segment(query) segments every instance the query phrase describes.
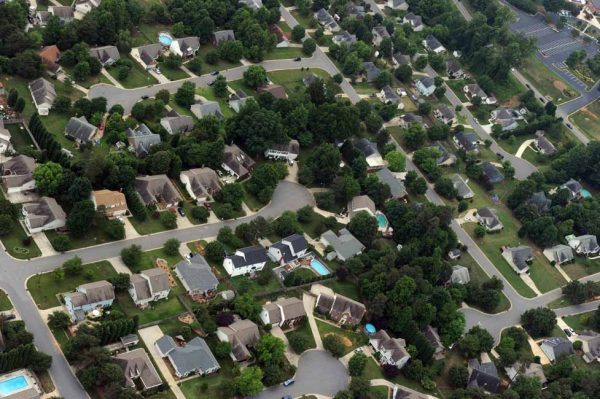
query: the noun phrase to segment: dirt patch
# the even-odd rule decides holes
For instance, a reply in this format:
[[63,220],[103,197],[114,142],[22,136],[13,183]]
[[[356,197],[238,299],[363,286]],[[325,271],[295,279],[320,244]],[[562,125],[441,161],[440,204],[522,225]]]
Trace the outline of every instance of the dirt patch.
[[520,103],[519,95],[518,97],[517,95],[512,97],[503,104],[507,107],[508,107],[512,108],[517,107]]
[[339,334],[333,333],[328,333],[324,335],[326,336],[333,335],[337,336],[345,347],[349,348],[353,346],[353,342],[347,337]]
[[554,80],[553,82],[553,86],[557,89],[562,92],[566,91],[568,88],[568,86],[563,82],[559,80]]
[[583,108],[583,109],[579,110],[586,115],[586,118],[590,118],[594,120],[598,120],[599,119],[598,115],[591,111],[587,108]]

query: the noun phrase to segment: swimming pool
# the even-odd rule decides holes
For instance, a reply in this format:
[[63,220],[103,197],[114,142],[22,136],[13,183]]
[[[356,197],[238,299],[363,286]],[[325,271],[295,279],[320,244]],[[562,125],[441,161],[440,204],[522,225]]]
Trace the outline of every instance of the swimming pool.
[[173,39],[170,34],[169,34],[165,32],[161,32],[160,34],[159,32],[159,42],[164,46],[170,46],[173,40]]
[[310,262],[311,266],[320,276],[324,276],[330,274],[331,272],[318,260],[313,258]]
[[586,189],[581,189],[580,192],[582,197],[585,198],[591,198],[592,196],[591,192]]
[[23,375],[19,375],[3,381],[0,381],[0,397],[8,396],[13,394],[19,391],[23,390],[29,386],[27,379]]
[[376,215],[376,217],[378,224],[379,229],[386,229],[388,226],[388,221],[386,217],[383,213],[379,212]]

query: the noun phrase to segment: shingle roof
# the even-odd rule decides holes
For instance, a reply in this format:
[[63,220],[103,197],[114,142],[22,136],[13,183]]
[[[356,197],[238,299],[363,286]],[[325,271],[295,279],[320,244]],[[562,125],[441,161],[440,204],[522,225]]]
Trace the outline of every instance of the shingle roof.
[[153,133],[145,124],[141,124],[134,129],[128,128],[126,132],[127,134],[129,144],[134,150],[137,156],[143,155],[147,155],[149,152],[151,147],[161,143],[161,139],[160,135]]
[[115,46],[101,46],[103,47],[90,48],[90,56],[95,58],[99,60],[103,65],[107,63],[115,62],[120,59],[120,54],[118,48]]
[[478,138],[474,133],[470,133],[462,131],[455,134],[455,138],[458,142],[461,147],[468,151],[476,150],[477,146]]
[[489,162],[484,162],[481,166],[483,173],[491,183],[497,183],[503,180],[504,180],[504,176],[499,170],[496,166]]
[[193,193],[197,196],[201,196],[208,195],[212,196],[217,194],[221,189],[221,183],[217,174],[213,169],[206,167],[202,168],[196,168],[181,172],[182,174],[188,177]]
[[223,157],[223,163],[232,170],[240,176],[244,176],[248,174],[250,170],[254,167],[255,163],[254,159],[249,156],[241,149],[235,144],[225,146]]
[[366,208],[370,210],[372,214],[375,214],[376,210],[375,204],[371,198],[366,195],[357,196],[353,197],[351,201],[349,202],[347,207],[350,217],[352,217],[355,211],[362,210]]
[[519,246],[517,247],[509,247],[505,248],[505,251],[510,254],[514,266],[520,270],[525,270],[529,265],[527,263],[533,259],[533,253],[531,248],[527,246]]
[[126,385],[132,387],[136,387],[135,380],[140,379],[145,389],[148,389],[162,384],[161,379],[153,364],[150,360],[146,352],[143,348],[139,348],[121,353],[113,357],[113,359],[123,370]]
[[469,282],[470,280],[470,276],[469,271],[466,267],[458,265],[452,266],[451,282],[455,284],[465,284]]
[[265,262],[268,260],[265,249],[258,245],[254,246],[238,249],[235,254],[231,256],[227,256],[226,259],[230,259],[235,269],[259,263]]
[[77,288],[77,292],[64,294],[72,298],[71,300],[74,307],[79,307],[84,305],[107,301],[115,299],[114,288],[112,284],[105,280],[103,280],[81,285]]
[[53,103],[57,95],[53,84],[47,80],[43,78],[39,78],[30,82],[29,83],[29,88],[31,92],[35,102],[37,106],[44,104],[51,106]]
[[527,204],[537,207],[538,211],[542,212],[546,212],[550,210],[551,205],[552,201],[547,197],[543,191],[539,191],[532,194],[527,200]]
[[379,76],[381,72],[379,68],[372,62],[365,62],[364,61],[363,66],[365,70],[367,81],[371,82],[373,81]]
[[202,101],[204,102],[193,104],[190,108],[191,112],[198,118],[201,119],[205,117],[210,115],[215,116],[218,118],[223,118],[223,114],[221,110],[218,102],[214,101]]
[[348,259],[358,254],[364,250],[365,246],[345,228],[340,230],[338,234],[335,234],[331,229],[321,235],[321,240],[326,240],[343,259]]
[[442,45],[436,37],[432,35],[428,35],[425,39],[426,44],[429,49],[434,50],[438,48],[443,47]]
[[184,375],[199,370],[203,372],[220,367],[218,362],[212,353],[205,340],[199,337],[195,337],[184,346],[178,346],[172,349],[168,354],[169,357],[173,365],[180,374]]
[[2,175],[2,180],[5,187],[18,187],[33,180],[32,174],[36,167],[36,163],[33,158],[23,155],[18,155],[0,164],[0,171]]
[[37,202],[24,204],[23,209],[27,214],[26,218],[27,218],[31,227],[36,228],[42,227],[51,222],[57,220],[66,220],[66,215],[61,206],[56,201],[54,198],[42,196]]
[[215,42],[216,42],[217,46],[221,44],[222,42],[231,40],[235,40],[235,35],[233,30],[223,30],[219,31],[216,31],[213,33]]
[[84,115],[78,118],[72,116],[64,129],[65,135],[66,135],[82,142],[87,142],[91,141],[96,132],[97,128],[93,125],[88,122]]
[[379,155],[379,150],[378,152],[377,144],[365,138],[362,138],[354,143],[354,146],[366,157],[368,157],[375,154],[375,155]]
[[162,202],[167,203],[172,203],[181,201],[181,197],[171,181],[166,175],[155,175],[151,176],[138,176],[135,180],[135,188],[138,193],[146,205],[154,204]]
[[470,359],[468,362],[470,374],[468,382],[468,387],[478,387],[492,393],[498,392],[501,381],[494,363],[492,362],[487,362],[482,364],[481,365],[477,359]]
[[174,134],[181,133],[189,131],[193,128],[194,124],[194,120],[191,116],[183,115],[185,116],[180,115],[176,116],[169,116],[161,118],[160,122],[163,127],[169,127],[170,131]]
[[389,169],[386,167],[377,171],[376,174],[380,181],[389,187],[391,194],[392,198],[402,198],[408,195],[407,191],[403,183],[399,179],[395,177]]
[[218,280],[213,273],[210,267],[204,258],[200,254],[195,254],[189,262],[185,260],[178,263],[175,267],[176,272],[181,280],[187,291],[195,291],[206,292],[216,289],[218,285]]

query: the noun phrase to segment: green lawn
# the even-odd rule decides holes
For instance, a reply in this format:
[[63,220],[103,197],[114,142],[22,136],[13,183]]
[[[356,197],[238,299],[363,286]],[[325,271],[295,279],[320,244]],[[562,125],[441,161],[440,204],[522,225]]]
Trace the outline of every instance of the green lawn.
[[[10,255],[18,259],[29,259],[40,256],[41,252],[33,239],[26,247],[22,241],[28,237],[23,227],[18,220],[14,219],[13,228],[9,233],[1,237],[0,239],[5,248]],[[0,191],[0,198],[4,199],[4,195],[2,191]]]
[[326,79],[330,77],[328,73],[320,69],[311,69],[308,71],[302,71],[298,70],[292,70],[274,71],[268,73],[269,78],[276,84],[283,86],[288,94],[289,95],[304,89],[304,85],[302,82],[303,77],[308,74],[312,73],[319,77]]
[[160,323],[159,326],[162,332],[166,335],[174,336],[178,334],[182,326],[187,326],[187,324],[183,323],[177,319],[176,318],[174,319],[167,320],[165,321]]
[[158,66],[162,74],[168,79],[172,81],[175,81],[188,78],[190,77],[187,73],[180,68],[175,68],[173,69],[168,67],[163,63],[158,63]]
[[[311,237],[315,239],[319,238],[321,234],[327,230],[325,226],[324,227],[324,222],[326,218],[322,215],[315,212],[312,213],[310,220],[305,223],[302,223],[302,227],[305,232]],[[344,227],[341,223],[337,223],[333,229],[336,233],[343,227]]]
[[370,83],[366,82],[358,82],[353,84],[354,89],[355,89],[358,94],[364,94],[368,95],[373,94],[379,92],[379,91],[375,86]]
[[125,88],[134,88],[146,86],[151,85],[157,83],[157,81],[151,74],[144,70],[140,64],[128,55],[125,57],[132,61],[133,65],[129,72],[128,76],[123,80],[118,80],[118,67],[113,66],[107,69],[108,73],[120,82]]
[[69,340],[69,336],[67,335],[67,331],[64,329],[54,329],[50,328],[50,330],[62,350],[64,350],[65,345],[66,345]]
[[589,330],[593,329],[590,322],[593,319],[595,311],[590,311],[592,312],[588,312],[570,316],[563,317],[564,322],[567,324],[577,332],[580,332],[585,330]]
[[[237,276],[230,279],[231,284],[235,287],[238,292],[244,291],[249,294],[254,295],[261,293],[267,293],[279,290],[281,287],[278,282],[276,277],[273,273],[267,285],[260,285],[255,279],[251,279],[245,276]],[[266,267],[270,267],[268,262]],[[239,289],[243,286],[242,290]]]
[[370,394],[370,398],[375,399],[388,399],[389,394],[390,394],[389,390],[391,390],[386,386],[371,386],[369,389]]
[[10,310],[14,307],[13,306],[8,296],[4,291],[0,290],[0,311],[6,311]]
[[46,309],[60,305],[57,295],[63,293],[72,291],[78,286],[86,283],[108,279],[117,275],[117,273],[109,262],[105,260],[98,262],[84,265],[84,270],[80,275],[74,276],[66,276],[61,279],[57,279],[53,272],[33,275],[27,282],[27,287],[39,309]]
[[185,312],[186,310],[182,303],[179,300],[177,296],[177,291],[181,292],[181,289],[172,289],[167,299],[151,303],[151,307],[147,309],[141,309],[137,307],[127,292],[123,292],[117,293],[118,304],[116,306],[125,313],[126,316],[130,318],[138,315],[140,325],[170,318]]
[[563,270],[574,280],[579,279],[588,275],[594,274],[600,272],[600,261],[596,260],[591,260],[587,258],[583,257],[576,257],[576,262],[565,265],[562,265]]
[[156,23],[148,24],[142,23],[138,26],[139,31],[134,33],[133,38],[133,47],[149,44],[158,43],[158,36],[159,32],[167,31],[168,33],[171,29],[171,25],[164,25]]
[[[75,236],[69,235],[71,243],[71,249],[78,249],[113,241],[115,241],[105,233],[106,226],[108,225],[108,219],[101,213],[96,213],[93,224],[84,234]],[[46,231],[45,233],[50,242],[62,234],[55,231]]]
[[384,377],[381,366],[371,357],[369,357],[366,364],[365,368],[361,376],[369,380],[376,379],[385,379],[385,375]]
[[526,60],[521,68],[519,69],[523,76],[528,80],[545,96],[549,97],[557,104],[564,102],[577,96],[577,92],[561,77],[553,72],[534,56]]
[[255,212],[262,208],[266,205],[261,202],[253,195],[246,190],[245,182],[241,184],[244,188],[244,201],[250,210],[254,211]]
[[220,60],[215,64],[209,64],[206,60],[206,54],[210,51],[216,49],[213,45],[209,43],[202,45],[197,53],[202,57],[203,63],[203,67],[202,72],[203,74],[208,73],[215,70],[219,70],[219,71],[233,68],[241,66],[241,62],[231,63],[227,61]]
[[[307,320],[306,322],[302,323],[300,327],[299,327],[294,330],[295,332],[303,334],[308,338],[309,344],[306,349],[312,349],[316,347],[316,345],[312,331],[310,327],[310,325]],[[289,331],[285,333],[286,337],[290,338],[290,333],[293,331]]]
[[297,10],[292,10],[291,13],[298,22],[301,25],[306,28],[309,28],[314,17],[311,12],[308,16],[304,16]]
[[522,94],[528,90],[524,86],[512,76],[509,76],[508,80],[501,82],[495,82],[494,89],[494,94],[498,100],[498,101],[503,102],[510,100],[513,97]]
[[[229,397],[223,396],[218,388],[221,383],[225,381],[231,381],[235,376],[235,372],[236,368],[230,358],[223,360],[218,360],[221,368],[217,373],[206,376],[189,379],[179,385],[185,396],[188,399],[208,398],[213,399],[229,399]],[[208,387],[207,391],[202,391],[201,388],[205,383]]]
[[463,87],[467,84],[471,83],[471,81],[464,80],[460,79],[454,79],[450,80],[447,80],[446,83],[452,90],[456,95],[462,102],[466,102],[469,101],[465,94],[464,95]]
[[11,143],[13,147],[16,152],[21,152],[26,149],[30,149],[35,148],[35,146],[32,138],[26,129],[20,124],[13,124],[4,126],[10,132],[11,136]]
[[140,222],[134,217],[129,218],[129,220],[137,232],[142,235],[146,235],[164,231],[169,229],[164,227],[159,218],[154,218],[151,213],[144,222]]
[[349,281],[339,281],[335,279],[323,283],[323,285],[329,287],[335,292],[355,300],[360,301],[359,288],[358,290],[357,284],[353,283]]
[[104,83],[112,85],[112,82],[105,76],[101,72],[96,75],[92,76],[88,76],[85,80],[81,81],[77,81],[73,78],[72,69],[74,68],[69,68],[63,67],[66,75],[71,77],[72,80],[78,85],[88,89],[95,84]]
[[361,346],[365,345],[368,341],[367,337],[364,334],[355,332],[350,330],[342,329],[334,326],[318,319],[317,318],[316,322],[321,338],[325,338],[327,335],[332,334],[338,335],[345,343],[347,349],[347,353]]
[[305,56],[300,47],[289,47],[287,48],[276,48],[270,52],[265,55],[265,60],[288,59],[292,59]]
[[600,140],[600,101],[596,101],[581,109],[575,113],[569,116],[569,120],[587,135],[592,140]]
[[168,255],[164,252],[163,248],[158,248],[156,249],[150,250],[143,253],[142,260],[140,263],[139,271],[148,269],[156,267],[155,260],[159,258],[166,260],[170,267],[172,267],[183,259],[179,253],[175,255]]

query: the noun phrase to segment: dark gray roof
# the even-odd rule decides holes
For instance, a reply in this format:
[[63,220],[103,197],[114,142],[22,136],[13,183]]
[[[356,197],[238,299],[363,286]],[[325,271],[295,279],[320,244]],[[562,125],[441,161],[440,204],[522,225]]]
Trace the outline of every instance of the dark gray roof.
[[540,212],[546,212],[550,210],[551,205],[552,201],[547,197],[543,191],[539,191],[532,194],[527,200],[527,204],[537,207]]
[[381,169],[376,172],[377,176],[381,182],[387,185],[390,189],[391,194],[392,198],[403,198],[408,194],[404,185],[399,179],[397,179],[387,167]]
[[381,72],[379,68],[372,62],[364,62],[363,65],[367,79],[367,81],[371,82],[373,81],[378,77]]
[[249,156],[241,149],[237,145],[233,144],[231,145],[225,146],[223,158],[223,163],[232,170],[240,176],[244,176],[248,174],[250,170],[254,167],[255,163],[254,159]]
[[470,359],[468,362],[470,373],[468,383],[468,387],[478,387],[492,393],[498,392],[500,386],[501,380],[498,376],[498,373],[495,364],[492,362],[487,362],[482,364],[481,365],[477,359]]
[[573,249],[569,245],[558,244],[558,245],[548,248],[544,250],[544,254],[548,256],[552,262],[553,261],[557,263],[561,263],[568,262],[574,259]]
[[428,35],[425,39],[426,44],[429,49],[434,50],[438,48],[443,47],[442,45],[436,37],[432,35]]
[[284,242],[291,244],[293,250],[297,253],[304,250],[308,249],[308,244],[304,236],[305,235],[298,234],[294,234],[292,235],[287,237],[281,240]]
[[147,205],[155,204],[161,202],[161,201],[168,204],[181,201],[181,198],[176,188],[167,176],[163,174],[164,175],[140,176],[136,177],[134,185],[143,202]]
[[561,188],[565,188],[569,190],[571,193],[572,198],[573,198],[578,195],[579,195],[583,187],[582,186],[579,182],[571,178],[565,183],[561,186]]
[[447,120],[451,120],[455,118],[456,114],[453,108],[452,108],[448,106],[444,105],[439,108],[438,109],[439,114],[440,112],[441,117]]
[[383,38],[389,38],[391,37],[387,30],[385,26],[381,25],[379,25],[374,27],[373,27],[372,31],[373,35],[377,35]]
[[459,197],[466,198],[471,198],[474,196],[474,192],[470,188],[465,180],[458,174],[450,175],[450,179],[453,183],[454,188],[456,189]]
[[138,51],[141,59],[147,65],[153,64],[156,59],[162,54],[163,48],[162,44],[158,43],[152,44],[138,47]]
[[193,128],[194,124],[194,120],[191,116],[183,115],[184,116],[180,115],[176,116],[169,116],[161,118],[160,122],[165,128],[168,126],[173,134],[181,133],[189,131]]
[[362,138],[354,143],[354,146],[366,157],[368,157],[374,154],[379,154],[379,152],[377,148],[377,144],[365,138]]
[[235,35],[233,30],[222,30],[220,31],[216,31],[213,33],[216,44],[219,45],[224,41],[235,40]]
[[153,133],[145,124],[141,124],[134,129],[128,128],[126,132],[127,133],[128,141],[130,145],[134,150],[137,156],[143,155],[147,155],[149,152],[151,147],[157,144],[161,144],[161,139],[160,135]]
[[407,14],[406,14],[404,18],[407,22],[408,22],[415,28],[419,27],[419,26],[423,25],[422,18],[422,17],[411,12]]
[[443,164],[444,162],[450,158],[450,153],[440,141],[436,141],[432,143],[431,147],[436,149],[441,152],[442,155],[438,158],[437,159],[436,161],[438,165]]
[[536,145],[544,155],[551,155],[555,153],[557,151],[555,146],[544,136],[540,136],[536,138]]
[[429,88],[435,86],[435,82],[434,79],[428,76],[425,76],[418,79],[418,80],[424,87]]
[[448,74],[454,74],[461,71],[463,69],[462,68],[458,62],[456,60],[452,59],[448,59],[447,62],[447,70]]
[[520,270],[526,269],[529,265],[528,264],[533,258],[533,253],[531,248],[527,246],[520,246],[516,247],[510,247],[505,250],[510,252],[514,265]]
[[394,60],[400,65],[407,65],[411,63],[411,58],[407,55],[405,55],[400,52],[396,52],[393,56]]
[[168,355],[177,371],[183,375],[193,372],[199,371],[204,372],[216,368],[220,368],[219,364],[206,343],[205,340],[199,337],[195,337],[184,346],[177,346],[169,350]]
[[347,31],[343,31],[333,36],[333,37],[334,42],[343,43],[344,43],[350,46],[350,45],[355,44],[357,40],[356,35],[351,34]]
[[462,131],[455,134],[455,138],[458,142],[461,147],[467,151],[471,151],[477,148],[478,137],[473,133],[472,133]]
[[36,104],[45,104],[52,105],[57,95],[53,84],[47,80],[43,78],[39,78],[30,82],[29,83],[29,88]]
[[562,356],[567,355],[574,353],[573,347],[571,342],[565,338],[559,337],[553,337],[543,340],[542,345],[550,350],[554,354],[554,358],[556,359]]
[[67,124],[64,131],[66,135],[82,142],[89,142],[95,134],[97,129],[95,125],[89,124],[84,115],[78,118],[72,117]]
[[489,162],[484,162],[481,166],[483,173],[490,183],[496,183],[500,182],[504,180],[504,176],[497,167]]
[[490,229],[494,229],[496,226],[501,225],[501,223],[495,212],[490,209],[486,207],[482,207],[484,208],[479,208],[477,211],[477,216],[483,220],[486,226]]
[[120,54],[116,46],[104,46],[102,47],[90,48],[90,56],[95,58],[99,60],[103,65],[109,63],[114,63],[120,59]]
[[413,113],[408,113],[404,115],[403,114],[402,118],[406,124],[410,124],[415,123],[422,124],[423,122],[423,117],[419,115],[417,115]]
[[331,229],[321,235],[321,240],[325,239],[342,258],[348,259],[360,253],[365,248],[363,244],[346,229],[345,228],[340,230],[338,234],[334,233]]
[[235,255],[226,257],[229,259],[232,261],[234,268],[239,268],[259,263],[265,262],[268,260],[265,249],[258,245],[254,246],[248,247],[238,249]]
[[177,274],[188,291],[195,291],[206,292],[216,289],[218,285],[218,280],[212,272],[211,268],[203,257],[199,254],[195,254],[190,260],[191,261],[184,260],[178,263],[175,268]]
[[192,112],[196,117],[200,119],[207,116],[212,115],[218,118],[223,118],[223,114],[221,110],[218,102],[214,101],[202,101],[204,102],[193,104],[190,108]]

